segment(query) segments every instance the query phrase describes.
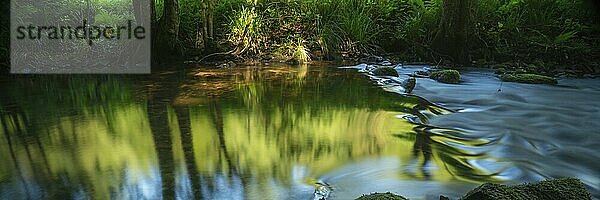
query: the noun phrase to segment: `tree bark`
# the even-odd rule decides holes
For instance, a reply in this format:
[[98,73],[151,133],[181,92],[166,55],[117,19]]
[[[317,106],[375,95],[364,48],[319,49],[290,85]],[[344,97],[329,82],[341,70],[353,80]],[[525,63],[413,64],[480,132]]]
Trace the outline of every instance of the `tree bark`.
[[216,2],[216,0],[202,0],[201,2],[202,14],[202,20],[203,42],[205,46],[206,47],[210,47],[212,42],[214,38],[214,9]]
[[179,40],[179,26],[180,22],[178,12],[179,14],[179,7],[178,0],[164,0],[164,7],[163,14],[161,18],[158,23],[158,39],[159,49],[163,50],[163,53],[170,53],[170,54],[179,52],[178,48]]
[[439,26],[439,30],[432,44],[433,49],[439,53],[450,58],[455,64],[465,65],[470,63],[470,58],[468,48],[468,42],[467,42],[470,30],[471,7],[473,0],[443,0],[443,6],[440,25]]

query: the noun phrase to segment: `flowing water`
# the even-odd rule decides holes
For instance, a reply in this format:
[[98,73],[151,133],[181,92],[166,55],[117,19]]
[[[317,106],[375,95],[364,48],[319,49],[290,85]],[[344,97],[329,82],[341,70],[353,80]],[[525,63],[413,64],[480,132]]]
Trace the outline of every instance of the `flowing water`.
[[[418,79],[413,96],[396,93],[398,87],[391,84],[378,85],[368,77],[353,70],[322,66],[299,67],[272,66],[225,69],[210,68],[194,71],[162,71],[149,76],[62,76],[0,77],[0,199],[191,199],[312,199],[316,187],[325,187],[332,199],[351,199],[366,193],[391,191],[413,199],[436,199],[441,194],[456,198],[485,181],[510,184],[562,177],[578,177],[598,197],[600,174],[600,154],[596,151],[600,143],[600,80],[561,80],[559,86],[548,86],[501,83],[485,70],[464,71],[461,85],[442,84],[426,79]],[[400,69],[403,74],[421,67]]]

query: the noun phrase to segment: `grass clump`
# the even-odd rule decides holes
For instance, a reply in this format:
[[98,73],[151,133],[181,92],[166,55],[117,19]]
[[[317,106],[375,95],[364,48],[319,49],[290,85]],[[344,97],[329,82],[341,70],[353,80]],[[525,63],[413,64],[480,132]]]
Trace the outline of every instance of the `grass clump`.
[[582,200],[591,199],[591,195],[589,192],[580,180],[573,178],[568,178],[564,179],[560,179],[544,181],[536,183],[523,184],[519,185],[511,186],[502,185],[498,184],[486,183],[474,189],[461,198],[463,200],[506,200],[510,199],[519,200],[542,199],[548,200],[555,199],[580,199]]
[[241,55],[246,53],[252,55],[260,55],[265,48],[265,44],[267,40],[264,31],[264,24],[260,15],[257,14],[254,8],[241,7],[241,9],[235,13],[233,17],[228,25],[230,32],[228,35],[228,42],[235,48],[234,55]]
[[500,76],[500,79],[503,81],[510,82],[514,82],[530,84],[545,84],[554,85],[558,84],[558,81],[554,78],[546,76],[535,74],[505,74]]
[[358,200],[408,200],[405,197],[388,192],[386,193],[374,193],[367,195],[363,195],[360,197],[355,199]]
[[307,63],[311,61],[311,59],[309,53],[309,49],[304,45],[304,41],[302,39],[298,39],[297,43],[294,46],[294,51],[292,55],[292,59],[297,62],[300,63]]
[[298,38],[295,43],[291,41],[281,44],[275,44],[276,48],[272,56],[272,60],[280,61],[284,61],[291,64],[302,64],[309,63],[311,60],[310,51],[305,44],[305,40]]
[[392,67],[378,67],[380,68],[376,68],[373,72],[374,75],[379,76],[399,76],[398,72]]
[[451,84],[455,84],[459,83],[461,79],[460,77],[460,73],[456,70],[441,70],[433,72],[430,76],[430,78],[435,80],[439,82]]

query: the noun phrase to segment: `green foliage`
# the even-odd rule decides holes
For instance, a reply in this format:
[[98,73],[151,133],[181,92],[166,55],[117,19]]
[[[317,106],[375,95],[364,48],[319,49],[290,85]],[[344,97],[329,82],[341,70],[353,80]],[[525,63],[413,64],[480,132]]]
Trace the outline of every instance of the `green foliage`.
[[430,78],[443,83],[454,84],[458,83],[461,81],[460,74],[457,70],[440,70],[432,73],[431,72]]
[[310,53],[309,49],[305,45],[305,41],[300,38],[298,38],[296,42],[287,42],[283,44],[276,44],[272,45],[277,48],[274,50],[273,56],[275,60],[288,61],[288,62],[301,64],[302,63],[307,63],[311,61]]
[[127,19],[132,19],[125,16],[111,13],[104,10],[100,10],[96,15],[95,18],[95,22],[96,24],[107,25],[116,25],[127,24]]
[[[442,0],[259,0],[255,1],[241,0],[223,0],[217,2],[215,10],[216,43],[223,44],[230,49],[240,49],[246,56],[260,58],[290,57],[290,55],[282,56],[287,50],[285,46],[292,46],[299,38],[303,38],[303,47],[310,49],[314,59],[328,59],[347,56],[351,58],[367,53],[397,52],[399,56],[406,60],[423,61],[439,61],[429,47],[437,33],[442,9]],[[478,0],[472,9],[474,15],[470,17],[472,25],[468,40],[472,59],[495,63],[511,61],[541,60],[545,63],[591,63],[600,53],[600,29],[592,7],[583,0]],[[192,37],[201,29],[199,3],[188,0],[181,0],[181,32],[186,43],[192,46]]]
[[402,52],[410,59],[417,60],[426,59],[425,56],[429,50],[427,45],[431,44],[437,32],[437,28],[438,28],[441,0],[411,0],[406,2],[405,7],[399,11],[402,15],[393,23],[398,25],[398,27],[390,27],[391,33],[390,39],[396,43],[396,46],[390,47],[390,50]]
[[295,49],[293,55],[292,54],[293,59],[300,63],[306,63],[310,61],[311,59],[309,54],[309,50],[304,46],[304,41],[300,39],[298,39],[294,49]]
[[195,0],[179,0],[180,7],[179,11],[180,25],[179,38],[182,42],[191,46],[196,47],[192,44],[196,44],[198,33],[200,31],[199,24],[202,20],[201,19],[201,1]]
[[532,84],[547,84],[554,85],[558,84],[558,81],[554,78],[546,76],[535,74],[502,74],[504,75],[500,75],[501,80],[509,82],[514,82]]
[[[339,53],[350,56],[356,56],[362,53],[374,53],[382,50],[381,39],[383,37],[398,39],[396,35],[399,23],[404,17],[404,12],[414,8],[410,4],[420,4],[413,2],[409,3],[405,1],[381,0],[368,1],[358,0],[339,0],[335,1],[299,0],[281,1],[267,0],[259,1],[255,4],[241,0],[227,0],[218,2],[216,10],[218,23],[227,24],[227,29],[218,29],[221,35],[233,48],[237,48],[243,39],[240,39],[244,24],[253,24],[260,25],[261,29],[257,31],[264,40],[263,44],[253,46],[265,51],[250,51],[257,56],[259,52],[274,52],[274,57],[281,57],[282,47],[295,42],[301,37],[304,41],[302,46],[306,49],[312,49],[317,57],[323,58],[329,55]],[[426,6],[423,2],[419,1],[421,5]],[[260,19],[255,21],[249,19]]]
[[593,6],[588,5],[585,0],[568,1],[564,0],[480,0],[475,13],[473,34],[477,39],[472,44],[474,57],[501,62],[509,61],[530,60],[540,58],[547,62],[561,63],[565,64],[572,63],[578,63],[596,57],[593,52],[599,50],[600,39],[596,33],[600,30],[594,13]]
[[325,52],[334,51],[355,55],[361,53],[372,53],[381,50],[382,37],[390,37],[396,33],[392,30],[398,29],[398,23],[401,18],[402,12],[406,10],[407,4],[401,4],[405,1],[378,0],[374,1],[348,0],[341,0],[337,1],[316,1],[311,3],[314,5],[310,12],[315,13],[316,18],[317,40],[321,48]]
[[556,44],[560,44],[565,43],[572,39],[575,36],[576,32],[574,31],[568,31],[570,32],[563,33],[555,37],[554,42]]
[[237,47],[236,54],[249,53],[252,55],[259,55],[265,47],[265,42],[267,41],[264,35],[264,29],[262,20],[260,15],[256,13],[255,8],[249,8],[243,7],[235,13],[228,26],[229,28],[228,41],[232,44],[235,49]]
[[374,39],[377,35],[380,28],[374,21],[370,15],[371,13],[370,5],[368,1],[352,0],[339,0],[337,6],[338,8],[336,13],[337,23],[330,22],[337,25],[334,30],[334,34],[340,36],[341,43],[340,47],[342,51],[348,51],[352,53],[367,52],[374,50],[370,49],[375,45]]
[[162,16],[164,9],[164,0],[151,0],[154,1],[154,7],[155,19],[152,20],[157,21],[162,17]]

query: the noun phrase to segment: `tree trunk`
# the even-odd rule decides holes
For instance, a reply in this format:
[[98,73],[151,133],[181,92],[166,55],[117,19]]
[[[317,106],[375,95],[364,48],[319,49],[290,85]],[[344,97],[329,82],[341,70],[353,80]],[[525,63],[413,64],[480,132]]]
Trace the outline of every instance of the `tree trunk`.
[[180,21],[178,16],[179,8],[178,0],[164,0],[164,7],[163,14],[161,18],[158,23],[158,35],[159,40],[157,41],[159,45],[159,49],[163,50],[163,52],[175,53],[179,52],[178,47],[179,42],[178,38],[179,28]]
[[443,6],[441,18],[441,22],[439,26],[439,30],[432,44],[433,49],[439,53],[450,58],[455,64],[465,65],[470,63],[467,38],[469,34],[470,26],[471,11],[470,10],[473,0],[443,0]]
[[203,43],[205,47],[211,47],[214,37],[214,9],[216,2],[216,0],[202,0],[201,2],[202,14],[202,28],[201,28],[203,32],[202,37],[203,35]]

